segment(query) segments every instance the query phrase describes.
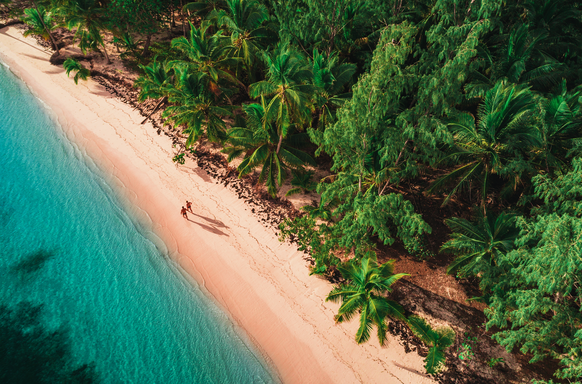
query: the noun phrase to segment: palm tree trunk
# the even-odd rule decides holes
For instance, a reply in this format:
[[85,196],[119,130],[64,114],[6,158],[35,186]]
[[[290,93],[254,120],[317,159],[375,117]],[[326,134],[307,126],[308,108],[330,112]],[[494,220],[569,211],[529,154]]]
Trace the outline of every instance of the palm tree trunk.
[[278,143],[276,152],[278,155],[282,144],[283,138],[283,134],[280,134]]
[[146,38],[145,45],[144,43],[144,48],[142,52],[141,57],[145,57],[148,53],[149,48],[151,43],[151,34],[148,34]]
[[105,44],[103,41],[102,45],[103,49],[103,52],[106,58],[107,62],[107,64],[111,64],[111,61],[106,49]]
[[39,16],[41,22],[43,26],[50,38],[52,44],[55,51],[56,52],[58,51],[58,47],[56,42],[50,31],[44,22],[44,20],[41,13],[40,12],[36,3],[34,0],[30,0],[36,10]]
[[164,96],[158,103],[155,107],[141,123],[142,124],[144,124],[158,109],[161,105],[167,101],[167,96]]

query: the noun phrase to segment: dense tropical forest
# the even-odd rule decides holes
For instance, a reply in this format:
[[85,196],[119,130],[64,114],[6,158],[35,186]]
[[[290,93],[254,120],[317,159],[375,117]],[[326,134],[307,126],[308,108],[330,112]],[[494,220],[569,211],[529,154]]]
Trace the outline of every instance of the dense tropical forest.
[[[386,295],[406,273],[395,273],[392,262],[378,262],[377,248],[398,245],[420,260],[454,254],[446,273],[475,281],[480,292],[474,299],[486,304],[487,327],[497,342],[510,351],[521,351],[531,362],[556,361],[555,380],[579,384],[582,371],[582,8],[578,1],[560,0],[278,0],[203,0],[194,2],[163,0],[26,0],[23,19],[31,28],[26,32],[42,36],[56,49],[59,44],[51,34],[57,27],[70,29],[82,53],[98,52],[109,62],[112,48],[141,74],[135,83],[141,101],[152,99],[164,118],[187,138],[175,162],[194,150],[201,141],[217,142],[242,177],[253,173],[273,198],[286,181],[294,186],[290,193],[317,190],[319,205],[304,207],[304,214],[280,224],[282,239],[293,238],[313,259],[312,273],[326,276],[339,283],[326,299],[341,303],[335,321],[360,320],[356,341],[363,344],[375,332],[382,345],[386,339],[387,319],[400,319],[429,347],[425,368],[432,374],[444,368],[446,350],[456,335],[448,328],[432,328],[426,320],[408,313]],[[431,238],[430,211],[419,210],[410,197],[413,190],[451,210],[444,222],[449,231],[446,239]],[[78,59],[68,58],[63,65],[76,82],[92,74]],[[158,34],[173,28],[174,39],[158,40]],[[314,168],[326,168],[327,177],[314,179]],[[3,1],[2,12],[14,12],[13,2]]]

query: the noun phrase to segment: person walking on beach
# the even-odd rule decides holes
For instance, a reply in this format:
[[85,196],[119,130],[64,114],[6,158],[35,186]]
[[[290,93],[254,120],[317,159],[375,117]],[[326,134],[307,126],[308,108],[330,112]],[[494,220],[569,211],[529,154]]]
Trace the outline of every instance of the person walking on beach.
[[188,201],[186,201],[186,204],[187,210],[191,212],[192,213],[193,213],[192,208],[192,203]]
[[186,219],[188,219],[187,214],[187,210],[183,205],[181,211],[182,216]]

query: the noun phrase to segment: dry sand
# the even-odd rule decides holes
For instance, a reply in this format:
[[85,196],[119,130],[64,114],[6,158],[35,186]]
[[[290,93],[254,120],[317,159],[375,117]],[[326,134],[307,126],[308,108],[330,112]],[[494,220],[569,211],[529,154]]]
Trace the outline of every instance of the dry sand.
[[[242,328],[276,370],[284,383],[430,383],[435,382],[424,374],[422,358],[414,353],[406,354],[396,340],[391,337],[386,347],[381,348],[375,339],[363,345],[357,345],[354,338],[358,320],[339,325],[334,325],[333,316],[339,305],[323,301],[332,286],[328,282],[308,274],[307,264],[295,246],[278,242],[274,229],[263,227],[241,200],[237,199],[233,192],[216,183],[191,161],[182,166],[172,164],[173,149],[169,137],[157,135],[151,124],[139,125],[142,118],[137,111],[119,101],[94,81],[81,82],[77,87],[61,68],[50,65],[48,61],[50,54],[37,45],[33,38],[24,38],[19,30],[10,27],[0,30],[0,57],[53,111],[68,136],[82,151],[86,151],[99,167],[111,176],[111,181],[125,193],[129,208],[142,220],[147,220],[167,246],[169,254],[186,272],[207,289],[210,294],[230,315],[233,321]],[[194,214],[189,214],[189,221],[184,220],[179,211],[187,199],[193,202]]]

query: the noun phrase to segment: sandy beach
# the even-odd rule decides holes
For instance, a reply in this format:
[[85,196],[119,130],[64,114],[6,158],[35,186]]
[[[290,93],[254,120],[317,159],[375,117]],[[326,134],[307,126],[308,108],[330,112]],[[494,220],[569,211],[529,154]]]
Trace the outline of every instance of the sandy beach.
[[[375,338],[363,345],[357,345],[354,338],[358,320],[337,326],[332,319],[339,305],[323,301],[332,287],[329,282],[309,274],[304,255],[292,245],[279,242],[274,229],[263,226],[243,201],[227,188],[217,183],[190,160],[178,167],[171,161],[174,151],[171,140],[163,135],[158,135],[152,124],[139,125],[143,118],[138,112],[115,98],[95,81],[80,82],[78,86],[67,76],[63,68],[50,65],[48,60],[51,53],[38,46],[33,38],[24,38],[18,28],[8,27],[0,30],[0,59],[9,66],[52,111],[70,139],[111,177],[110,182],[124,193],[129,209],[138,219],[150,224],[166,246],[170,257],[207,291],[249,337],[277,372],[284,383],[434,383],[424,372],[422,358],[415,353],[407,354],[392,336],[385,347],[380,347]],[[181,217],[180,210],[187,200],[193,202],[193,213],[188,213],[189,221]]]

